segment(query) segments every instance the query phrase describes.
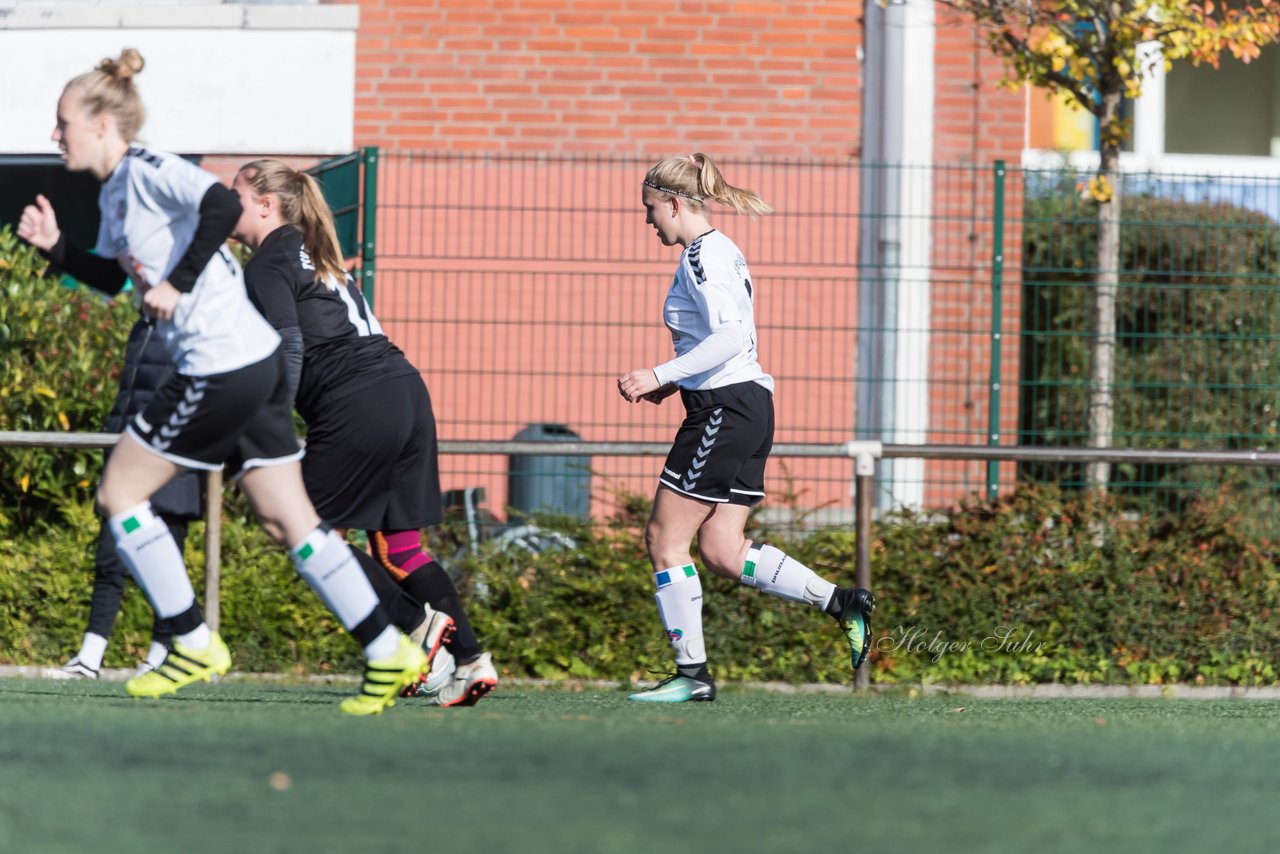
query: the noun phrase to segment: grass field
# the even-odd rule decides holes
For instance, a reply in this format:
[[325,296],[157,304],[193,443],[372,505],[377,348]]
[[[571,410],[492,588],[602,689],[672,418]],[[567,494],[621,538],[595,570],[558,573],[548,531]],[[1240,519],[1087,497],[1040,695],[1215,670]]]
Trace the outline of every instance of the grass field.
[[404,701],[377,719],[347,719],[334,706],[353,687],[235,683],[196,687],[174,699],[144,702],[126,698],[120,683],[61,683],[17,678],[0,680],[0,852],[11,854],[78,852],[458,852],[890,852],[1273,851],[1280,833],[1280,703],[1236,700],[985,700],[723,691],[717,703],[658,707],[628,703],[623,692],[550,690],[506,684],[476,708],[444,710]]

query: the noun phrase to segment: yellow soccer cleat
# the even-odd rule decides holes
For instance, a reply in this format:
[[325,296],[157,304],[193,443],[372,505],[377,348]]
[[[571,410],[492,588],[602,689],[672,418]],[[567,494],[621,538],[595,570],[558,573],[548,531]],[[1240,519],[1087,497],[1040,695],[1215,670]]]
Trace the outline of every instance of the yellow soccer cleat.
[[342,701],[340,707],[343,712],[354,715],[366,715],[379,714],[386,708],[393,705],[401,690],[422,680],[430,665],[430,659],[421,647],[401,633],[398,638],[399,645],[396,653],[388,657],[367,662],[360,694]]
[[193,650],[176,641],[160,666],[129,679],[125,684],[126,693],[136,697],[153,698],[174,692],[181,688],[198,681],[209,681],[214,674],[223,675],[230,669],[231,661],[229,650],[219,635],[215,631],[211,636],[210,646],[203,650]]

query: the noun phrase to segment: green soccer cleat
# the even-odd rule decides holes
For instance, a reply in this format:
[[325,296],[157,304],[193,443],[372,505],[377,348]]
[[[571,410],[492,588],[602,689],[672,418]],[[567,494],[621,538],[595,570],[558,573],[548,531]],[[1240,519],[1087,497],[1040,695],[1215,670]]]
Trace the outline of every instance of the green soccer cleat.
[[640,702],[670,703],[691,702],[710,702],[716,699],[716,687],[714,681],[695,678],[678,674],[673,674],[660,682],[652,688],[630,695],[629,700]]
[[360,694],[343,700],[340,706],[342,712],[353,715],[371,715],[381,713],[384,709],[393,705],[401,690],[412,684],[421,681],[431,662],[424,649],[401,633],[398,637],[398,649],[392,656],[367,662]]
[[871,639],[871,617],[874,610],[875,598],[871,592],[862,588],[838,589],[835,596],[840,597],[837,621],[848,642],[851,654],[852,669],[856,673],[870,651]]
[[174,692],[181,688],[198,681],[210,681],[213,675],[223,675],[230,669],[231,661],[229,650],[218,633],[212,632],[209,647],[202,650],[191,649],[176,641],[159,667],[133,677],[125,683],[126,692],[134,697],[154,698]]

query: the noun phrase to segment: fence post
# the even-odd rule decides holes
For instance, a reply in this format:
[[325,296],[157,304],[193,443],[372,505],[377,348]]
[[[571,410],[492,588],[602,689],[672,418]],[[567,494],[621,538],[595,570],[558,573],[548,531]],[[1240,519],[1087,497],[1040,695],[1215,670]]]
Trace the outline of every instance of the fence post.
[[[845,453],[855,460],[855,474],[854,485],[856,548],[855,569],[855,585],[871,590],[870,554],[871,550],[871,526],[875,488],[876,459],[882,455],[882,445],[878,441],[852,441],[845,444]],[[854,686],[856,690],[865,690],[870,686],[869,671],[865,661],[856,672]]]
[[205,620],[213,631],[219,631],[220,615],[220,561],[221,515],[223,480],[222,471],[208,471],[206,483],[206,502],[204,547],[205,553]]
[[361,242],[361,288],[370,306],[374,306],[374,287],[376,247],[377,185],[379,149],[376,145],[361,149],[361,160],[363,167],[363,202],[361,206],[362,233]]
[[[987,445],[1000,445],[1000,416],[1002,320],[1004,248],[1003,244],[1005,179],[1007,171],[1005,161],[997,159],[994,164],[993,185],[993,215],[991,297],[991,344],[989,386],[988,427]],[[992,500],[998,497],[999,481],[999,461],[989,460],[987,464],[987,499]]]

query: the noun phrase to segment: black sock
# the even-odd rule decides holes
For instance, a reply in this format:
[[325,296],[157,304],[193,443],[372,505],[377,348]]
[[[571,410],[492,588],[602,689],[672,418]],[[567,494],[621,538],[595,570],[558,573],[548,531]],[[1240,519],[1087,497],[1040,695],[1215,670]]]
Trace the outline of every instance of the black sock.
[[703,682],[713,682],[707,666],[707,662],[704,661],[699,663],[686,665],[677,665],[677,671],[678,675],[699,680]]
[[383,606],[379,602],[370,614],[350,631],[351,636],[363,647],[367,647],[385,631],[393,623]]
[[398,583],[407,594],[416,600],[448,615],[454,620],[456,629],[453,639],[445,646],[458,663],[466,663],[478,657],[483,651],[472,629],[455,586],[445,570],[434,560],[415,569]]
[[833,617],[838,619],[843,612],[853,591],[845,588],[837,588],[826,607],[825,612]]
[[401,588],[391,576],[375,559],[363,551],[352,546],[350,550],[369,582],[392,624],[406,634],[411,633],[424,619],[421,603],[415,602],[412,596]]

